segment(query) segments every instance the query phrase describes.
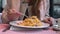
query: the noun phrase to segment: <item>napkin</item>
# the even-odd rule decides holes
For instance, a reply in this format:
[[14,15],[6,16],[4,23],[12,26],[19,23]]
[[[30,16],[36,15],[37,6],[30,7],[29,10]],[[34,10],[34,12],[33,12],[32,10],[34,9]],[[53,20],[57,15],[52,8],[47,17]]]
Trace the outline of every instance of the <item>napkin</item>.
[[0,24],[0,32],[1,32],[9,26],[8,24]]

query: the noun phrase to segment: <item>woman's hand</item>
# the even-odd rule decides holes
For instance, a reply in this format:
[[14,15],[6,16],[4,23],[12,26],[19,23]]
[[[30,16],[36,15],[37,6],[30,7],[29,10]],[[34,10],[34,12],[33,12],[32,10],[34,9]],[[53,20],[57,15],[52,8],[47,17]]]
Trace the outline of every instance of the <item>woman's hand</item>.
[[15,10],[16,9],[10,9],[9,11],[8,9],[7,16],[9,20],[14,20],[19,18],[19,16],[21,16],[20,12]]
[[53,19],[54,18],[50,17],[48,18],[47,18],[43,20],[44,22],[49,24],[52,25],[52,21]]

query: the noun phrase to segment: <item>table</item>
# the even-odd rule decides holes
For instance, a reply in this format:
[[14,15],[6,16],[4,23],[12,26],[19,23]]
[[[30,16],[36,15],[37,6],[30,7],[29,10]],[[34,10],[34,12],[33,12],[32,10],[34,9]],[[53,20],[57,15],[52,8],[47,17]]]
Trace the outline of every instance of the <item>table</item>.
[[8,25],[6,24],[0,24],[0,34],[60,34],[60,31],[57,32],[50,29],[49,30],[45,30],[39,31],[41,30],[33,31],[23,31],[25,30],[21,31],[13,31],[9,30],[5,32],[2,32],[2,30],[6,28]]

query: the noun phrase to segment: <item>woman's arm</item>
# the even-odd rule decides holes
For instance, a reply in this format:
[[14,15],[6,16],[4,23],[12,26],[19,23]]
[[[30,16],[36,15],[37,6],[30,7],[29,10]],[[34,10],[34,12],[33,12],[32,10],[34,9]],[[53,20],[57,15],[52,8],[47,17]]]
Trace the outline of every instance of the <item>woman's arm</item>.
[[[3,23],[8,23],[9,21],[11,21],[11,20],[16,20],[16,18],[17,18],[18,21],[18,12],[19,12],[18,9],[20,8],[20,0],[7,0],[7,6],[4,7],[4,10],[2,11],[2,21],[3,21]],[[15,14],[15,16],[11,16]],[[8,14],[11,13],[11,15]],[[12,18],[12,19],[9,19]],[[21,16],[19,15],[19,16]],[[9,17],[11,17],[9,18]],[[17,17],[16,16],[17,16]],[[15,18],[16,17],[16,18]]]

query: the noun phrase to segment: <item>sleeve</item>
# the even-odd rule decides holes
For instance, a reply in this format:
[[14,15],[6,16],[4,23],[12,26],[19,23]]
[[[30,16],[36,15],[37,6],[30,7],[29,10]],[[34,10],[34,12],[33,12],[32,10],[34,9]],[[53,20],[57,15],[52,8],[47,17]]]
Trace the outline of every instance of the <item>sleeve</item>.
[[49,2],[50,4],[49,0],[45,0],[41,2],[40,12],[41,18],[41,20],[43,20],[47,18],[49,18],[49,7],[50,9]]
[[47,0],[45,1],[45,5],[46,9],[45,7],[46,14],[45,12],[45,17],[48,18],[50,17],[49,14],[50,2],[51,1]]

